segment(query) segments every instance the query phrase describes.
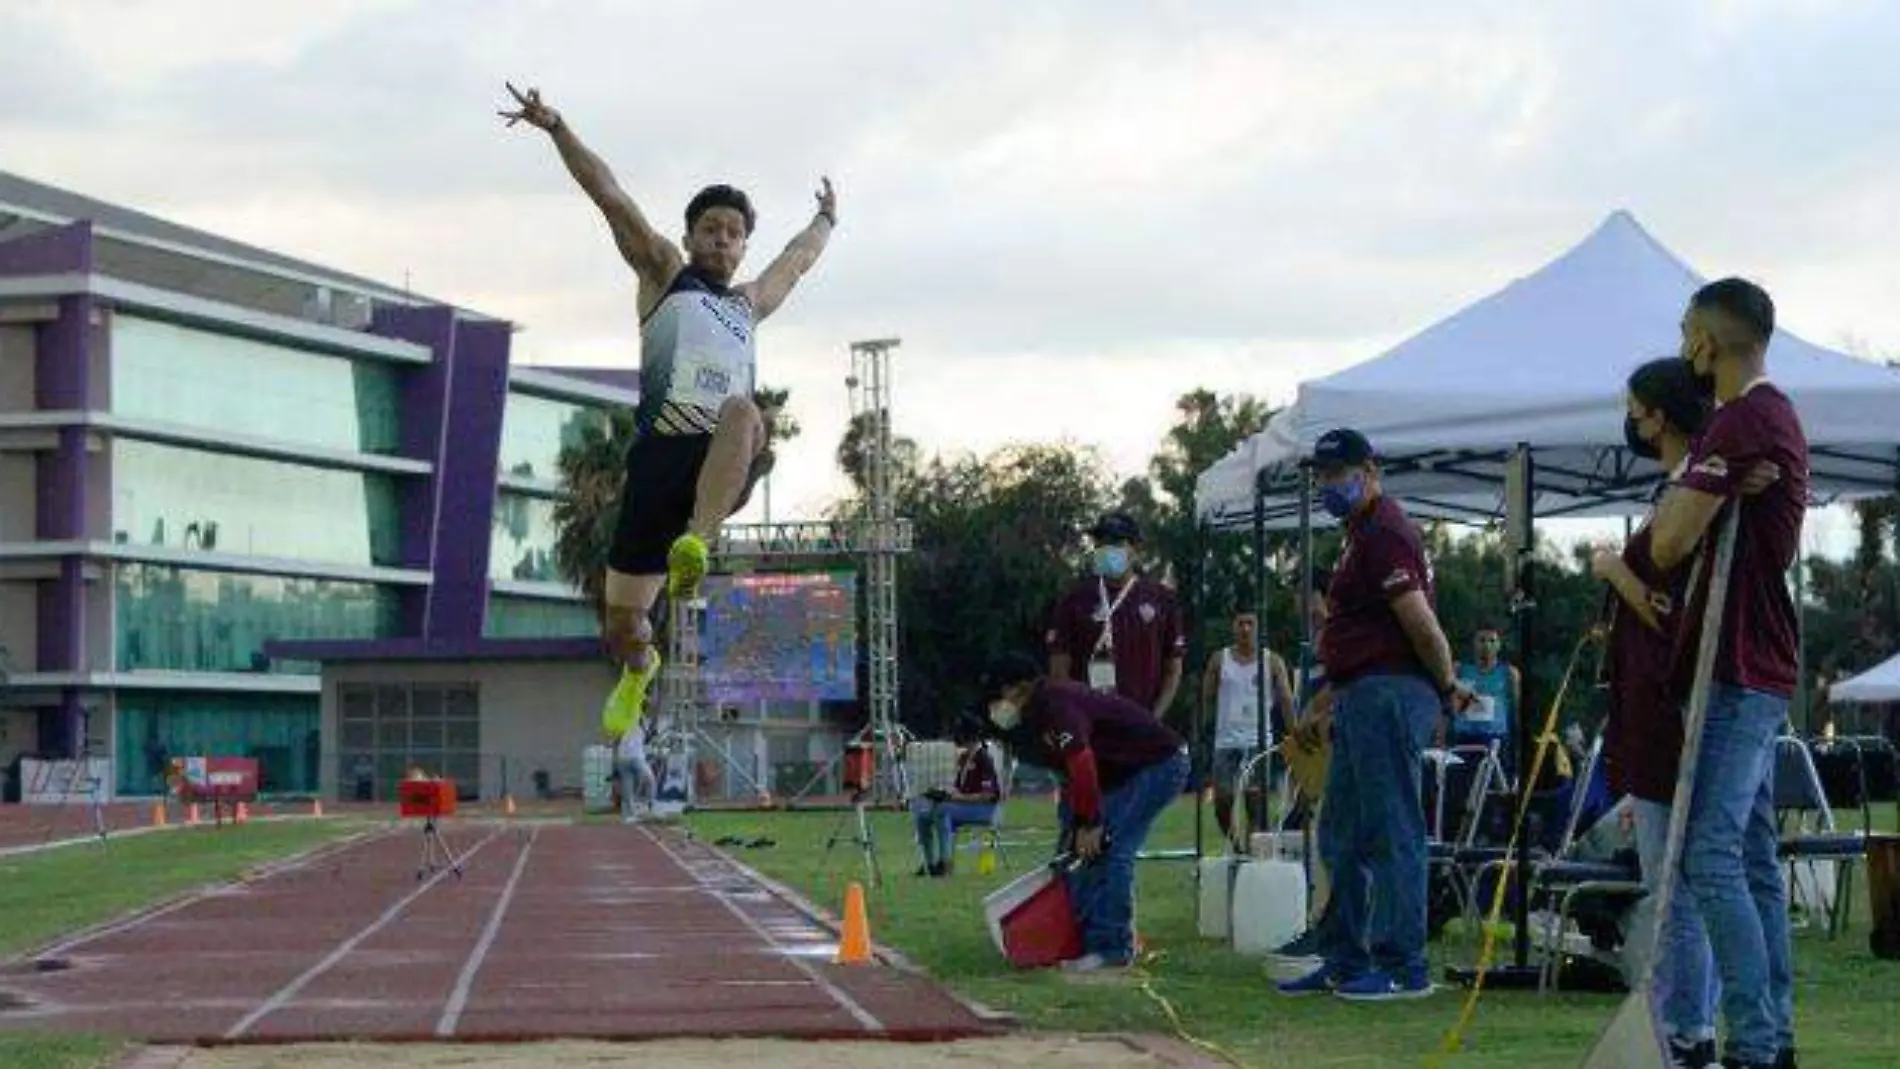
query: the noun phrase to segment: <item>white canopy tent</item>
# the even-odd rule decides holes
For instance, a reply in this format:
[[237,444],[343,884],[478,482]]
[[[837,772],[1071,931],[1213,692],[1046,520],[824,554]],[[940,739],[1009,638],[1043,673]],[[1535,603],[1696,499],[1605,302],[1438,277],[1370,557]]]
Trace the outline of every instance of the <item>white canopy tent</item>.
[[[1689,297],[1706,280],[1648,234],[1629,213],[1618,211],[1561,257],[1372,359],[1301,386],[1296,402],[1198,478],[1196,512],[1214,530],[1251,526],[1258,493],[1266,527],[1290,527],[1301,522],[1299,464],[1326,430],[1345,425],[1363,432],[1381,453],[1384,486],[1416,515],[1482,521],[1501,514],[1506,468],[1513,450],[1527,445],[1534,459],[1535,517],[1619,515],[1637,510],[1660,472],[1623,448],[1624,382],[1638,363],[1678,352],[1680,319]],[[1900,371],[1820,347],[1778,328],[1769,353],[1769,376],[1795,400],[1810,439],[1813,491],[1819,503],[1895,492],[1900,479]]]
[[1827,691],[1827,700],[1831,703],[1875,703],[1900,702],[1900,652],[1878,665],[1849,679],[1832,684]]

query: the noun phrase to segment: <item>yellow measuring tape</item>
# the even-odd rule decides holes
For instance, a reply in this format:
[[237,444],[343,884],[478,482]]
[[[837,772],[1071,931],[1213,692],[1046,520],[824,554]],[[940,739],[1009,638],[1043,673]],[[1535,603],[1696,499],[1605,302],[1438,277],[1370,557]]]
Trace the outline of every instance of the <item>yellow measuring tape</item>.
[[1172,1004],[1156,990],[1153,984],[1154,976],[1144,967],[1148,962],[1157,961],[1162,955],[1157,953],[1143,955],[1139,964],[1131,971],[1138,981],[1141,991],[1159,1006],[1169,1022],[1176,1037],[1223,1060],[1239,1069],[1253,1069],[1249,1065],[1231,1052],[1211,1041],[1205,1040],[1190,1033]]
[[[1483,990],[1484,975],[1493,962],[1496,949],[1496,927],[1502,912],[1516,853],[1532,795],[1551,745],[1556,742],[1556,724],[1581,656],[1589,644],[1598,637],[1597,629],[1586,630],[1573,650],[1557,691],[1550,705],[1539,737],[1531,770],[1520,788],[1517,812],[1505,856],[1506,864],[1497,878],[1492,902],[1485,921],[1482,947],[1473,978],[1473,985],[1456,1022],[1446,1034],[1439,1049],[1425,1059],[1427,1069],[1441,1069],[1450,1055],[1462,1051],[1463,1036],[1473,1017]],[[1578,784],[1575,789],[1587,789],[1588,784]]]

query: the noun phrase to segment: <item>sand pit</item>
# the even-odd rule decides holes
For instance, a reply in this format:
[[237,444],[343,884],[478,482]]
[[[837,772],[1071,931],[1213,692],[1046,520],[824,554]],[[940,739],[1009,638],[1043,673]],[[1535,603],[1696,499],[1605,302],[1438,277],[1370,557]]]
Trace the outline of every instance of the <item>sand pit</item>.
[[181,1061],[163,1060],[179,1069],[357,1069],[370,1064],[382,1069],[716,1069],[731,1065],[769,1065],[777,1069],[1023,1069],[1165,1069],[1217,1065],[1174,1041],[1141,1037],[1094,1036],[1014,1036],[940,1043],[824,1042],[766,1040],[662,1040],[623,1044],[571,1041],[514,1045],[338,1044],[178,1050]]

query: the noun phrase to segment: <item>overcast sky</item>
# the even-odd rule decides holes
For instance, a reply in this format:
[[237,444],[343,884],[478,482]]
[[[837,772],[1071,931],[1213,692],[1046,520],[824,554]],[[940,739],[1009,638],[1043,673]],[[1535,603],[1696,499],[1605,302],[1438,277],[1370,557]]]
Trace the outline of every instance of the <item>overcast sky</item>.
[[1746,273],[1772,289],[1786,327],[1819,343],[1900,351],[1900,132],[1891,103],[1900,98],[1900,5],[1872,0],[1608,0],[1595,4],[1012,1],[528,2],[7,0],[0,8],[0,168],[318,262],[394,282],[518,322],[518,361],[634,367],[638,357],[633,278],[540,132],[502,127],[503,79],[539,87],[668,234],[695,188],[722,179],[750,190],[762,214],[747,266],[757,270],[810,217],[819,174],[835,178],[843,222],[824,260],[761,335],[761,379],[790,387],[805,433],[780,463],[775,512],[813,513],[838,489],[831,450],[844,424],[849,341],[897,334],[896,423],[929,450],[986,449],[1008,439],[1066,439],[1098,446],[1118,472],[1137,472],[1170,421],[1173,398],[1196,385],[1289,400],[1299,380],[1364,359],[1556,256],[1621,207],[1706,274]]

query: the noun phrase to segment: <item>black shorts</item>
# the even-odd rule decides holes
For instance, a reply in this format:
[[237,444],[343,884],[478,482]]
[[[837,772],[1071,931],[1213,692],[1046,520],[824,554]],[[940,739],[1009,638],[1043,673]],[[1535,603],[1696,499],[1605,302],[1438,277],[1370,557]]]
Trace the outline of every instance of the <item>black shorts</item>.
[[[663,575],[667,569],[667,557],[673,542],[686,532],[696,507],[698,481],[713,437],[706,434],[678,435],[638,435],[626,455],[626,474],[608,564],[616,571],[630,575]],[[761,453],[753,462],[733,512],[743,509],[769,465],[768,454]]]
[[674,541],[686,532],[695,508],[697,484],[712,438],[707,434],[679,435],[640,434],[627,451],[625,481],[608,562],[612,569],[628,575],[660,575],[666,573],[667,555]]

